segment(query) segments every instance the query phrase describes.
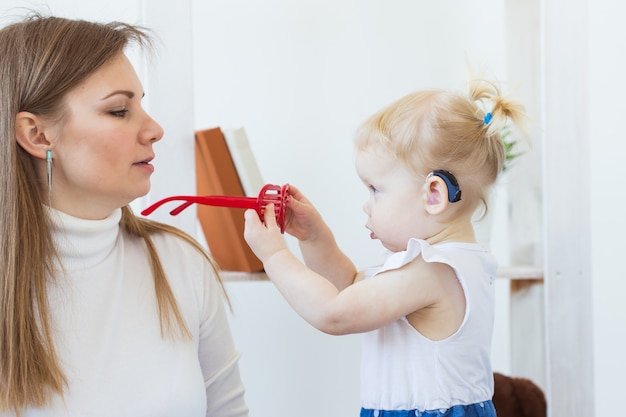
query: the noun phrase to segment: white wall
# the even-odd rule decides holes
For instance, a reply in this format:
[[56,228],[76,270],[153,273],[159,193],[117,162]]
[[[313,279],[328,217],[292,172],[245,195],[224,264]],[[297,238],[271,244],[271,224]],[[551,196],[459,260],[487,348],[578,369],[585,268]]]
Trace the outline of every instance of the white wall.
[[[623,357],[626,350],[626,305],[623,297],[626,292],[626,271],[623,265],[626,230],[626,196],[621,190],[626,176],[624,172],[624,158],[626,147],[623,124],[624,119],[626,90],[626,53],[623,48],[626,43],[626,29],[621,18],[626,11],[625,3],[616,0],[589,1],[589,22],[590,34],[589,45],[590,61],[580,65],[588,65],[590,76],[589,84],[590,100],[589,104],[591,187],[589,198],[591,202],[592,250],[591,256],[593,275],[594,333],[588,336],[594,338],[595,392],[595,416],[614,415],[623,405],[624,376],[626,372],[626,362]],[[576,184],[571,184],[571,192],[576,193]]]
[[138,22],[141,17],[141,0],[113,0],[105,2],[89,2],[78,0],[0,0],[0,23],[2,26],[6,23],[22,16],[29,10],[34,10],[49,14],[65,17],[104,21],[117,20],[123,20],[132,23]]

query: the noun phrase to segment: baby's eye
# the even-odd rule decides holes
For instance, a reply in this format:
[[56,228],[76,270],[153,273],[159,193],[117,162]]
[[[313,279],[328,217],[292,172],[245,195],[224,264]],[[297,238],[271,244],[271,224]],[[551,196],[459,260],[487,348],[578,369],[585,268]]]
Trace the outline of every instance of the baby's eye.
[[128,109],[122,109],[118,110],[111,111],[108,113],[115,117],[121,118],[125,117],[128,112]]
[[374,186],[373,185],[369,185],[368,187],[371,193],[374,194],[378,193],[378,189]]

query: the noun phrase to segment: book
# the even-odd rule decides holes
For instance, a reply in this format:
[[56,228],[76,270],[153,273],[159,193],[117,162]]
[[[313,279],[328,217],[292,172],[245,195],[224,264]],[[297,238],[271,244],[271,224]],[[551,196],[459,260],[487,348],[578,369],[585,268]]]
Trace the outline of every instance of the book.
[[[254,254],[245,241],[243,236],[244,224],[244,209],[198,205],[198,218],[211,255],[220,268],[226,271],[259,272],[263,270],[262,263]],[[195,146],[197,195],[246,196],[223,132],[220,128],[216,127],[195,132]]]
[[261,173],[249,143],[247,134],[244,127],[232,129],[224,129],[223,134],[225,138],[245,195],[248,196],[257,197],[259,192],[265,184],[264,184]]

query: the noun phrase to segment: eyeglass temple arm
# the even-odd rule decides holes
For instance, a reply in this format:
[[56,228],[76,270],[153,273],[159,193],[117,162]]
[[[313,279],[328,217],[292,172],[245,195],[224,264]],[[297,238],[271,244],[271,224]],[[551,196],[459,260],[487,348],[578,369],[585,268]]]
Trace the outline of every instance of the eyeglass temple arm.
[[225,196],[171,196],[158,201],[140,212],[143,216],[148,215],[164,204],[173,201],[185,201],[185,202],[170,212],[171,215],[177,215],[185,209],[195,203],[199,204],[224,207],[239,208],[252,208],[258,210],[259,204],[257,198],[247,197]]

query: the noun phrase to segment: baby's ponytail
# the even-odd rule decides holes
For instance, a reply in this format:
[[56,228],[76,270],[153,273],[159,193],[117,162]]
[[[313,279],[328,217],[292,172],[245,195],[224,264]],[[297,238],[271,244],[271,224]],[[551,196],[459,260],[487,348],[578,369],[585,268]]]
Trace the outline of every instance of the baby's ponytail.
[[474,101],[477,105],[477,118],[482,120],[486,127],[488,137],[493,136],[502,132],[509,123],[517,126],[521,126],[524,113],[524,109],[522,105],[517,102],[504,97],[499,86],[492,82],[485,80],[475,80],[470,83],[470,100]]

